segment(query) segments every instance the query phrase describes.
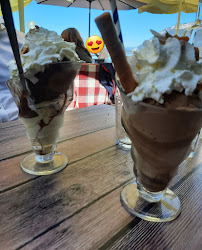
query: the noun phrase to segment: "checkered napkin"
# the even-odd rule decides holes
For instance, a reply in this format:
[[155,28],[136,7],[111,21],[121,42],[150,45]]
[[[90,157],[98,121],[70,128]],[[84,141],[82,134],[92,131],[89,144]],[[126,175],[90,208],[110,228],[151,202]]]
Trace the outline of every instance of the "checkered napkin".
[[110,103],[107,90],[100,84],[99,79],[99,71],[100,67],[99,64],[88,64],[84,63],[86,64],[82,64],[81,68],[74,81],[74,97],[67,110],[76,109],[102,104],[108,104]]

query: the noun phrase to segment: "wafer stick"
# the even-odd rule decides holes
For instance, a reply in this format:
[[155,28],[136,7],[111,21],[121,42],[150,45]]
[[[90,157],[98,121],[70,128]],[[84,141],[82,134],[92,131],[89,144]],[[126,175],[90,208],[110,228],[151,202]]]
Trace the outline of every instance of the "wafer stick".
[[138,84],[135,80],[133,75],[129,64],[127,61],[125,53],[123,46],[118,37],[112,20],[109,12],[106,12],[95,19],[95,21],[102,35],[103,39],[110,54],[113,63],[119,77],[121,84],[127,94],[133,91],[135,91],[134,90]]

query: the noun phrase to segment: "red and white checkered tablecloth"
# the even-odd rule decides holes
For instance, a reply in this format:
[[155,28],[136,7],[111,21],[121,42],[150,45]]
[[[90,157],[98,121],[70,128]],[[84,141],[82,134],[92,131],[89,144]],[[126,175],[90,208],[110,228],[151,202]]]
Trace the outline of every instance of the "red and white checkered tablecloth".
[[74,95],[73,100],[70,104],[67,110],[77,109],[101,104],[108,104],[110,103],[110,99],[109,99],[107,90],[100,84],[99,79],[99,68],[100,68],[99,64],[91,64],[83,63],[81,67],[79,72],[76,77],[74,81]]

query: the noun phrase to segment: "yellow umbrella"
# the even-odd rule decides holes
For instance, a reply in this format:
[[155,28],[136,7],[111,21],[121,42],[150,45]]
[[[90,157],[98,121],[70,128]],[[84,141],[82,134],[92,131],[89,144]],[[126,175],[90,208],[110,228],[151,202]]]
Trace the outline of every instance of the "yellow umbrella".
[[180,23],[181,11],[185,12],[186,13],[192,13],[197,12],[197,8],[198,6],[199,0],[140,0],[138,1],[147,4],[143,6],[139,8],[138,7],[139,13],[146,12],[154,13],[159,14],[171,14],[179,12],[178,17],[178,19],[176,29],[176,33],[178,36],[179,32],[179,27]]
[[[10,4],[11,6],[12,12],[15,12],[19,10],[19,14],[20,26],[20,31],[25,32],[24,21],[24,7],[25,7],[33,0],[10,0]],[[0,9],[0,16],[2,16],[2,13]]]
[[147,12],[161,14],[170,14],[179,12],[179,6],[181,2],[182,6],[181,12],[182,11],[186,13],[193,13],[197,11],[197,8],[199,0],[157,0],[137,0],[140,2],[145,3],[147,4],[139,8],[138,9],[140,13],[143,12]]

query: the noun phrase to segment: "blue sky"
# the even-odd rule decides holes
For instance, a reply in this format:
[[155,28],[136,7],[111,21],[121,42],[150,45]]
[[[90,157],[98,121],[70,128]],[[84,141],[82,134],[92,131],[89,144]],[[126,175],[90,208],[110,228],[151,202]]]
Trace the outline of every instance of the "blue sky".
[[[80,33],[85,43],[88,37],[88,22],[89,14],[88,9],[76,8],[71,7],[69,8],[39,4],[34,0],[25,8],[25,20],[26,32],[28,32],[27,23],[30,21],[35,21],[38,26],[42,26],[47,29],[56,31],[59,35],[65,29],[69,27],[75,27]],[[127,11],[119,11],[119,16],[123,38],[125,47],[135,47],[141,44],[144,40],[149,39],[152,37],[150,30],[151,29],[158,31],[160,31],[168,27],[175,25],[177,21],[177,14],[165,15],[167,14],[154,14],[146,13],[138,14],[138,10],[131,10]],[[91,35],[97,35],[101,36],[99,31],[94,21],[95,18],[103,13],[103,11],[99,10],[92,9],[91,14]],[[181,19],[181,23],[186,23],[190,22],[195,21],[196,14],[194,13],[187,14],[182,12]],[[14,12],[13,15],[16,29],[19,30],[19,19],[18,12]]]

